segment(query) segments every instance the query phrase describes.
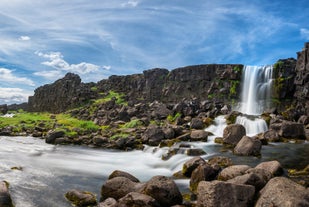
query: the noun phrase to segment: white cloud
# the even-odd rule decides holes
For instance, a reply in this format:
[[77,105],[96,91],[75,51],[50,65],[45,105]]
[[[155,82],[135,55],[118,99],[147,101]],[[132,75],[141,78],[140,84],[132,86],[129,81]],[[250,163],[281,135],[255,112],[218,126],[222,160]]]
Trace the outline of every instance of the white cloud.
[[301,37],[307,40],[309,40],[309,29],[301,28],[300,31]]
[[123,7],[135,7],[140,3],[138,1],[130,0],[127,2],[120,5]]
[[20,35],[19,40],[24,41],[28,41],[32,39],[28,36],[21,36]]
[[33,95],[33,92],[27,91],[20,88],[0,88],[0,102],[3,103],[11,104],[14,103],[18,103],[27,102],[29,96]]
[[101,67],[106,70],[110,70],[111,68],[111,66],[109,65],[105,65]]
[[56,70],[53,70],[49,71],[39,71],[34,73],[34,75],[43,77],[50,80],[53,80],[61,78],[64,75],[60,72],[62,71]]
[[0,68],[0,81],[10,83],[20,84],[24,84],[32,86],[35,86],[34,82],[30,79],[28,78],[15,76],[12,72],[14,71],[4,68]]
[[49,59],[49,61],[42,62],[41,64],[52,67],[58,70],[63,71],[68,71],[77,73],[82,74],[86,74],[94,72],[97,72],[100,68],[100,66],[94,64],[83,62],[82,62],[78,64],[70,64],[63,59],[64,58],[62,54],[59,52],[52,52],[48,53],[36,52],[37,55],[46,59]]

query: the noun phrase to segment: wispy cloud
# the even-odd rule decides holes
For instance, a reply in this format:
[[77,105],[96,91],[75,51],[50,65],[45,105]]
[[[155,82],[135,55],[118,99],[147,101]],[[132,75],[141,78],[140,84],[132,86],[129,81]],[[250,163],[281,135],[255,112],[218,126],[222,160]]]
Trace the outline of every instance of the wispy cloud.
[[301,28],[300,31],[300,33],[303,39],[304,38],[305,40],[309,40],[309,29],[303,28]]
[[33,92],[24,90],[25,89],[17,88],[1,88],[0,86],[0,103],[4,103],[8,104],[17,103],[27,102],[29,96],[33,95]]
[[97,72],[100,68],[101,67],[90,63],[82,62],[78,64],[70,64],[63,59],[64,58],[62,54],[59,52],[52,52],[48,53],[36,52],[37,55],[44,58],[49,59],[49,61],[42,62],[43,65],[49,66],[55,69],[62,71],[75,72],[81,74],[85,74],[93,72]]
[[19,40],[24,41],[28,41],[32,39],[28,36],[21,36],[20,35]]
[[31,79],[24,77],[19,77],[13,74],[13,70],[8,69],[4,68],[0,68],[0,81],[6,83],[10,83],[23,84],[31,86],[35,86],[35,84]]

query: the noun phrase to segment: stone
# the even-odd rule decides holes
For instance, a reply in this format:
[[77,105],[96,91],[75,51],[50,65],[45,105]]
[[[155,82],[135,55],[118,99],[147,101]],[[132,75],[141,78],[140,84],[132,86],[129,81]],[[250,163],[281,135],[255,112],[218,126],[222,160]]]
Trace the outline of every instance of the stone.
[[221,168],[218,166],[212,166],[206,163],[200,165],[192,172],[190,180],[190,190],[195,193],[199,182],[202,181],[210,181],[215,180]]
[[118,170],[113,171],[109,176],[108,179],[111,179],[117,177],[124,177],[129,179],[133,182],[140,182],[139,179],[138,179],[134,176],[127,172],[122,171]]
[[102,202],[101,201],[98,205],[98,207],[118,207],[118,205],[117,201],[113,198],[108,198]]
[[227,207],[231,206],[244,207],[251,206],[253,202],[255,191],[254,187],[249,185],[242,185],[231,183],[224,182],[220,181],[214,181],[210,182],[206,181],[202,181],[198,184],[197,193],[197,207]]
[[190,123],[191,128],[194,129],[204,129],[205,127],[205,125],[202,119],[198,118],[193,118]]
[[288,122],[286,121],[282,123],[281,128],[279,132],[279,135],[286,138],[307,139],[306,138],[304,129],[304,125],[300,123],[292,122]]
[[50,144],[54,144],[57,138],[60,138],[64,136],[65,134],[65,132],[63,131],[52,131],[51,133],[50,131],[45,139],[45,142]]
[[287,178],[283,177],[274,177],[276,178],[272,178],[260,192],[260,195],[256,203],[255,207],[273,206],[288,207],[302,207],[309,206],[309,190]]
[[280,136],[278,135],[277,131],[271,129],[267,131],[262,134],[262,137],[268,141],[271,142],[280,142],[281,140]]
[[238,176],[243,175],[245,174],[247,170],[251,168],[250,166],[246,165],[233,165],[225,168],[219,173],[218,178],[220,180],[226,181]]
[[190,135],[191,141],[200,141],[207,142],[208,140],[208,132],[207,132],[204,130],[192,130]]
[[142,137],[143,142],[149,144],[151,146],[155,146],[159,145],[161,141],[165,138],[165,135],[162,129],[159,127],[157,127],[151,126],[147,128],[143,134]]
[[224,143],[229,145],[236,146],[239,141],[240,141],[242,137],[246,135],[246,131],[243,125],[237,124],[231,124],[227,126],[226,126],[223,132],[223,141]]
[[128,178],[124,177],[115,177],[113,178],[108,180],[102,185],[101,190],[101,200],[104,200],[110,197],[115,199],[117,200],[123,197],[129,193],[132,192],[138,191],[138,190],[140,186],[138,183],[132,181]]
[[190,149],[186,149],[186,151],[185,151],[188,156],[199,156],[207,154],[203,149],[199,148],[188,148]]
[[266,185],[267,181],[259,176],[258,174],[252,172],[242,175],[238,176],[227,181],[227,182],[237,184],[247,185],[251,185],[255,187],[256,191],[258,191],[264,187]]
[[234,154],[238,155],[251,156],[259,156],[261,153],[262,144],[260,140],[257,138],[253,138],[246,136],[244,136],[237,144],[235,148],[234,149]]
[[223,168],[230,166],[234,165],[233,164],[232,160],[230,160],[232,159],[227,157],[221,156],[216,156],[214,157],[213,157],[208,160],[208,164],[213,165],[218,165]]
[[3,207],[11,207],[15,206],[13,204],[9,190],[9,184],[5,181],[1,181],[0,184],[0,206]]
[[199,157],[195,157],[187,161],[183,164],[182,171],[183,175],[185,175],[187,177],[191,177],[192,172],[200,165],[205,164],[206,162],[203,158]]
[[298,119],[298,123],[300,123],[304,125],[308,125],[309,123],[309,116],[303,115],[299,117],[301,118]]
[[278,161],[274,160],[274,161],[263,162],[259,164],[254,168],[257,169],[262,169],[267,171],[273,176],[278,176],[282,175],[284,171],[283,170],[282,166],[281,165]]
[[129,193],[125,196],[123,198],[119,199],[118,206],[121,207],[156,207],[160,207],[159,203],[153,198],[150,196],[136,192],[132,192],[130,193]]
[[74,189],[69,191],[65,194],[65,196],[70,202],[76,206],[82,207],[85,206],[85,207],[89,206],[93,206],[97,204],[96,198],[94,194],[90,192],[81,191]]
[[165,176],[154,176],[146,183],[144,188],[142,189],[141,193],[148,195],[155,199],[161,206],[172,206],[178,204],[182,204],[182,196],[176,184],[172,179]]

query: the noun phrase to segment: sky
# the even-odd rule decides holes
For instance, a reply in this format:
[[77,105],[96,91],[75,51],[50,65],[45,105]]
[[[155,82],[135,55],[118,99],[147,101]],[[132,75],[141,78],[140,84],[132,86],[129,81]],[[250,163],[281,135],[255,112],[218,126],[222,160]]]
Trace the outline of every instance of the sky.
[[7,104],[27,102],[29,96],[33,95],[35,89],[43,85],[52,83],[69,72],[79,74],[83,82],[95,82],[107,78],[111,75],[125,75],[141,73],[145,70],[153,68],[165,68],[170,70],[180,67],[199,64],[215,64],[234,63],[248,65],[266,65],[273,64],[279,59],[292,57],[296,58],[296,52],[301,51],[305,42],[309,42],[309,7],[308,0],[215,0],[82,0],[0,0],[0,104]]

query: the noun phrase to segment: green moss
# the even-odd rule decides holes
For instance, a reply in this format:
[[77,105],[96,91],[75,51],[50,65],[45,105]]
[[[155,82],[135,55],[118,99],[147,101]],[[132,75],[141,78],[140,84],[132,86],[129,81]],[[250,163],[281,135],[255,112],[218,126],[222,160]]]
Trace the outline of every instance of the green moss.
[[214,98],[214,94],[208,94],[208,99],[213,99]]
[[121,127],[123,128],[136,128],[143,125],[143,122],[142,121],[138,119],[133,119],[135,120],[130,120],[132,121],[128,122]]
[[173,116],[174,115],[168,115],[167,120],[169,123],[172,123],[176,121],[177,119],[178,118],[182,116],[182,114],[178,112]]
[[231,83],[230,88],[230,96],[236,96],[237,94],[237,90],[240,83],[240,81],[236,80],[231,80],[230,85]]
[[233,69],[234,72],[241,72],[241,68],[238,66],[234,66]]
[[109,138],[111,139],[114,140],[112,139],[125,138],[129,137],[129,134],[125,133],[118,133],[113,135]]
[[95,104],[99,104],[107,102],[113,100],[111,99],[115,99],[116,100],[116,104],[121,105],[126,105],[128,104],[124,99],[123,97],[126,96],[122,93],[118,93],[114,91],[111,90],[104,98],[99,99],[95,100]]
[[91,91],[97,92],[96,91],[99,89],[95,86],[92,86],[94,87],[91,87]]

